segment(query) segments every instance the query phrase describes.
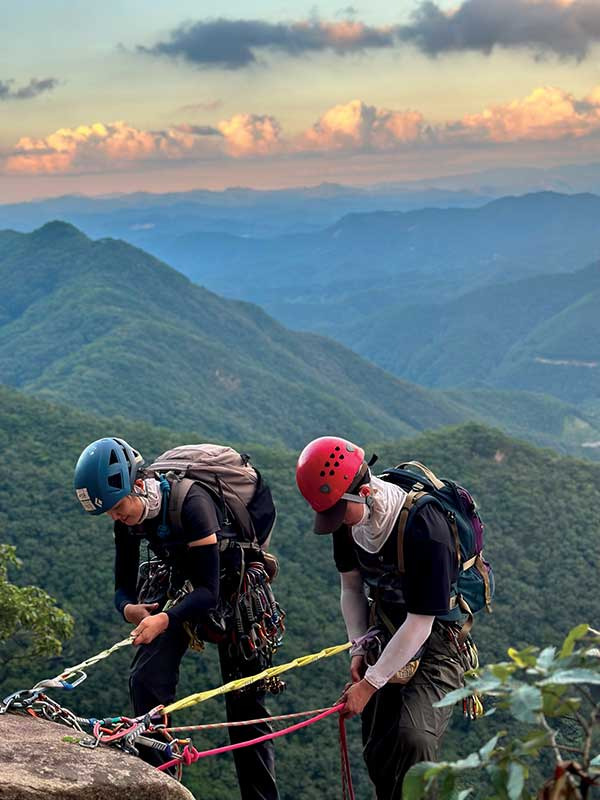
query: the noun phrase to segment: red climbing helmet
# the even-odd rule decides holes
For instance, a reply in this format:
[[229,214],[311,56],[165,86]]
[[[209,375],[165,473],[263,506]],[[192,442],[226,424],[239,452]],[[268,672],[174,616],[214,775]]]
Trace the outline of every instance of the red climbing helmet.
[[299,457],[296,469],[296,482],[302,495],[316,512],[315,533],[329,533],[335,530],[342,524],[348,499],[365,502],[358,496],[346,497],[368,478],[368,468],[364,458],[364,450],[351,442],[342,438],[333,436],[325,436],[313,440],[304,448]]

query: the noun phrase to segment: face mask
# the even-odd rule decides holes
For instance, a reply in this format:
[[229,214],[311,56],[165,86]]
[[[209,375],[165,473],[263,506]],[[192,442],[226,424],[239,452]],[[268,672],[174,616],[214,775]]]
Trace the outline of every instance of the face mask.
[[162,493],[160,487],[160,483],[154,479],[146,479],[144,482],[144,487],[143,491],[136,490],[136,494],[142,502],[143,508],[143,512],[138,524],[139,524],[147,519],[151,519],[157,516],[160,510],[162,502]]

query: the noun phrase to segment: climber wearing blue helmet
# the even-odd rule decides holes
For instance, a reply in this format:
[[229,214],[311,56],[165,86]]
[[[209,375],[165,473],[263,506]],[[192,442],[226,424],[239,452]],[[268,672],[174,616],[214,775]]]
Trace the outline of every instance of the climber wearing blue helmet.
[[[224,528],[235,530],[209,492],[196,482],[189,489],[180,508],[180,536],[164,536],[175,525],[168,492],[151,471],[143,472],[143,457],[122,438],[108,437],[93,442],[84,449],[75,467],[74,488],[82,507],[91,515],[107,514],[114,522],[115,560],[115,606],[126,621],[135,626],[132,632],[136,652],[131,667],[129,685],[135,715],[139,717],[159,705],[167,705],[175,700],[180,664],[196,625],[209,620],[218,603],[220,575],[227,565],[228,553],[220,554],[218,538]],[[272,742],[265,742],[250,748],[235,750],[234,757],[242,800],[278,800]],[[262,719],[268,716],[264,687],[254,691],[228,694],[226,698],[227,717],[231,721]],[[214,640],[217,644],[224,682],[256,670],[251,660],[243,663],[233,654],[220,627]],[[232,741],[259,737],[271,731],[268,725],[262,723],[241,728],[231,727]],[[140,745],[140,756],[158,766],[166,757],[159,751]],[[140,546],[144,539],[155,557],[140,565]]]

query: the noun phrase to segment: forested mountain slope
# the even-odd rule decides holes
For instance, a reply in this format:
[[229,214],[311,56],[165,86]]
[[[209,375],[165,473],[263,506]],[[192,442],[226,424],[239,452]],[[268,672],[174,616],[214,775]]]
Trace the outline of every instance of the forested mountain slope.
[[298,334],[285,329],[255,306],[221,299],[140,250],[116,240],[91,241],[70,225],[52,222],[31,234],[0,232],[0,375],[3,383],[105,414],[121,413],[173,428],[194,427],[207,438],[220,437],[299,444],[328,428],[338,428],[353,436],[398,435],[412,431],[468,419],[468,411],[445,398],[394,378],[337,343],[312,334]]
[[[65,223],[51,223],[31,234],[0,232],[0,278],[3,288],[0,304],[0,376],[3,382],[32,393],[104,414],[121,414],[175,429],[194,427],[204,437],[302,445],[312,437],[334,429],[356,438],[394,437],[474,418],[540,442],[570,448],[586,440],[600,439],[600,432],[580,412],[565,406],[548,413],[546,400],[533,396],[520,399],[530,409],[526,426],[521,409],[511,410],[502,397],[472,404],[469,396],[447,395],[401,381],[337,343],[316,335],[288,331],[254,305],[220,298],[143,252],[115,239],[92,241]],[[395,352],[398,338],[394,334],[381,350]],[[356,347],[368,332],[356,331]]]
[[[379,316],[357,341],[356,336],[360,326],[347,326],[340,338],[355,341],[357,351],[399,376],[431,386],[445,387],[482,386],[542,392],[572,403],[581,403],[597,398],[600,392],[600,261],[570,275],[558,274],[505,283],[473,291],[454,301],[389,310]],[[385,349],[380,347],[381,337],[393,326],[397,333]]]
[[[498,588],[494,614],[477,619],[476,634],[484,661],[502,658],[508,645],[555,643],[576,622],[597,620],[600,614],[596,569],[600,555],[597,527],[600,502],[600,466],[571,459],[512,440],[497,431],[471,425],[423,434],[415,439],[374,446],[382,469],[403,459],[418,458],[442,475],[455,478],[473,490],[486,523],[486,554],[494,564]],[[123,637],[129,629],[112,608],[112,535],[108,518],[88,518],[77,504],[71,488],[73,465],[85,443],[108,433],[125,436],[150,459],[168,445],[202,438],[198,432],[176,434],[121,419],[102,420],[0,387],[0,540],[16,544],[25,568],[15,577],[21,582],[35,582],[54,595],[76,617],[76,632],[62,659],[49,663],[11,666],[0,682],[0,696],[57,673],[60,665],[77,662]],[[272,546],[283,563],[276,593],[288,612],[288,635],[279,662],[345,640],[338,609],[338,583],[332,563],[328,539],[310,534],[311,516],[293,484],[296,452],[249,446],[251,454],[272,485],[280,514]],[[325,723],[277,743],[279,777],[283,800],[309,800],[336,795],[339,770],[335,725]],[[77,710],[98,716],[123,712],[127,707],[127,653],[120,652],[89,670],[89,679],[74,692],[56,699]],[[274,713],[325,706],[335,701],[347,678],[347,658],[338,657],[290,674],[287,692],[270,703]],[[222,759],[207,759],[187,771],[198,798],[229,800],[235,793],[232,766]],[[206,656],[189,655],[184,662],[179,696],[220,683],[213,653],[207,648]],[[457,717],[446,742],[449,753],[468,753],[487,739],[490,719],[470,726]],[[180,724],[224,719],[221,703],[213,701],[183,714]],[[353,764],[359,785],[358,798],[371,797],[362,773],[358,724],[350,725]],[[197,743],[224,740],[221,733],[209,740],[198,736]]]

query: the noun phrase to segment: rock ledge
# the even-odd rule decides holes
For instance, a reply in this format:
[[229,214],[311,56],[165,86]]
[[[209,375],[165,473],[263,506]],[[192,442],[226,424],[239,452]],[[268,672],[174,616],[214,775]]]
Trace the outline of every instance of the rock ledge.
[[63,741],[65,736],[80,737],[79,733],[65,726],[24,716],[7,714],[0,717],[0,800],[124,800],[194,800],[193,795],[175,780],[159,772],[139,759],[107,746],[88,750],[75,743]]

